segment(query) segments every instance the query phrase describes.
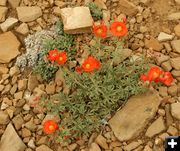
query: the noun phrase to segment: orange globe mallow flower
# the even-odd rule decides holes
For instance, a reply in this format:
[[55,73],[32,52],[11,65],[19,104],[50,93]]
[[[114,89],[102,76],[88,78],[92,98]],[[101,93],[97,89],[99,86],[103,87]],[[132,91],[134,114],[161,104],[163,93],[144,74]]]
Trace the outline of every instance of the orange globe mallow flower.
[[99,24],[101,25],[95,25],[95,23],[93,23],[93,32],[95,35],[95,36],[103,38],[106,38],[107,36],[107,32],[108,28],[107,27],[104,23],[103,21]]
[[126,35],[128,31],[128,30],[124,22],[115,21],[111,24],[110,29],[110,30],[113,36],[121,37]]
[[58,130],[59,127],[58,127],[57,123],[53,120],[49,120],[45,121],[43,125],[43,129],[44,133],[48,134],[52,134],[53,133],[57,130]]
[[66,52],[63,52],[59,53],[56,59],[56,62],[61,65],[62,64],[64,64],[66,62],[67,58]]
[[48,58],[48,60],[52,61],[56,60],[56,59],[58,56],[58,50],[56,49],[52,50],[51,50],[48,52],[49,54],[47,58]]
[[76,68],[75,66],[75,71],[78,73],[82,73],[82,69],[83,71],[82,67],[78,66]]
[[148,80],[151,81],[159,82],[159,79],[160,75],[164,72],[158,67],[152,67],[148,72],[147,77],[148,75]]
[[82,67],[82,69],[86,72],[91,72],[95,70],[98,70],[101,66],[100,60],[99,62],[96,58],[92,57],[94,56],[90,56],[83,62]]
[[166,86],[170,86],[174,79],[173,78],[172,74],[169,72],[164,72],[162,75],[162,77],[160,77],[160,81],[166,85]]

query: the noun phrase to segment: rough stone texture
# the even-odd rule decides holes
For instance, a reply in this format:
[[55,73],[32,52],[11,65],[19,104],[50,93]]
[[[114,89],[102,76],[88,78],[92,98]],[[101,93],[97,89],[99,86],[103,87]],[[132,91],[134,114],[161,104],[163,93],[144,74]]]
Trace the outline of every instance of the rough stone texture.
[[180,53],[180,40],[175,40],[171,42],[172,48],[173,46],[173,51],[179,53]]
[[161,31],[158,37],[158,41],[162,42],[171,40],[175,37],[172,35],[170,35],[166,33],[162,32]]
[[[9,117],[7,113],[3,111],[0,111],[0,125],[3,124],[1,125],[8,124],[9,120]],[[1,105],[1,107],[2,107],[2,106]]]
[[123,13],[130,16],[136,15],[138,11],[138,8],[132,3],[126,0],[119,0],[119,5],[118,6],[120,7],[118,7],[122,13]]
[[11,123],[7,126],[7,127],[2,137],[1,138],[0,147],[0,151],[24,151],[26,147],[26,146],[17,134],[15,130],[14,129],[14,128]]
[[16,32],[17,32],[25,36],[29,33],[29,28],[27,24],[26,23],[22,23],[18,28],[17,26]]
[[101,135],[98,135],[98,136],[95,141],[96,143],[104,149],[108,149],[108,145],[105,138]]
[[103,0],[96,0],[94,1],[97,6],[102,9],[107,9],[107,8]]
[[[91,17],[90,11],[88,7],[76,7],[74,8],[65,8],[61,9],[61,15],[63,22],[64,26],[64,30],[66,33],[73,34],[89,32],[91,31],[91,29],[93,22],[92,15]],[[87,17],[84,17],[85,16]]]
[[135,141],[129,144],[123,148],[125,151],[132,151],[133,150],[142,144],[142,141]]
[[162,68],[166,71],[170,71],[172,68],[170,61],[165,61],[167,62],[163,62],[161,65]]
[[173,13],[169,15],[168,14],[168,18],[167,16],[168,20],[179,20],[180,18],[180,12],[175,12],[177,13]]
[[95,143],[92,143],[90,148],[89,151],[101,151],[100,147]]
[[175,0],[176,3],[180,5],[180,0]]
[[145,47],[151,49],[155,50],[156,51],[161,51],[163,48],[162,44],[160,44],[158,40],[154,38],[150,37],[152,38],[150,40],[146,39],[145,40]]
[[145,134],[146,136],[151,138],[157,134],[158,134],[165,130],[166,129],[163,118],[161,115],[158,119],[153,122],[147,130]]
[[16,8],[17,10],[18,17],[20,21],[25,22],[30,22],[35,20],[41,16],[42,16],[42,12],[40,7],[35,6],[29,7],[23,6],[25,7],[18,7]]
[[176,35],[180,37],[180,24],[179,24],[175,26],[174,29]]
[[172,96],[176,96],[178,91],[178,86],[177,85],[173,85],[169,87],[168,88],[168,93]]
[[171,113],[173,117],[179,120],[180,120],[180,103],[174,103],[172,104],[171,105]]
[[179,70],[180,70],[180,57],[176,57],[178,58],[174,58],[170,59],[171,64],[174,69]]
[[0,0],[0,5],[2,6],[6,6],[7,0]]
[[12,8],[15,8],[19,6],[21,0],[8,0],[8,2]]
[[151,119],[154,117],[160,103],[160,98],[158,94],[154,92],[149,92],[146,94],[135,96],[129,99],[126,105],[114,115],[114,116],[109,122],[110,125],[115,135],[120,141],[124,141],[132,139],[138,136],[140,132],[142,132]]
[[18,22],[19,21],[15,18],[9,17],[11,18],[6,19],[6,21],[1,24],[0,23],[0,27],[4,33],[5,32],[8,31],[8,30],[13,28]]
[[171,72],[174,77],[180,77],[180,70],[174,70]]
[[18,55],[21,53],[19,51],[20,43],[16,37],[12,32],[7,32],[3,34],[0,34],[0,63],[7,63],[11,61],[13,59]]
[[49,147],[45,145],[42,145],[38,147],[37,146],[36,151],[53,151],[53,150],[49,148]]
[[29,75],[28,84],[28,89],[29,91],[33,91],[34,88],[38,86],[38,81],[36,76],[31,75],[30,77]]
[[6,21],[5,20],[5,19],[8,9],[7,7],[1,7],[0,5],[0,22]]

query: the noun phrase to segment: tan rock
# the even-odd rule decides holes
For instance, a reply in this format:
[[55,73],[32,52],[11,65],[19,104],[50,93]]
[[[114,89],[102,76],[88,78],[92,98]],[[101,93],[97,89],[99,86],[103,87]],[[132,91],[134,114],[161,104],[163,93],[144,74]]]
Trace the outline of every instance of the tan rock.
[[17,131],[18,130],[22,127],[22,126],[24,123],[24,121],[21,115],[18,114],[18,115],[13,118],[12,121]]
[[42,146],[37,147],[35,151],[53,151],[53,150],[49,148],[49,147],[45,145],[40,145]]
[[94,2],[99,8],[103,9],[107,9],[107,7],[104,2],[103,0],[95,0]]
[[180,0],[176,0],[174,1],[178,4],[180,4]]
[[101,151],[100,147],[95,143],[92,143],[90,147],[89,151]]
[[104,149],[108,149],[108,145],[105,138],[101,135],[98,135],[98,136],[95,141],[96,143]]
[[55,92],[56,84],[54,83],[50,84],[47,84],[46,86],[46,90],[47,94],[54,94]]
[[171,71],[172,69],[172,67],[170,61],[165,61],[167,62],[163,62],[161,65],[162,68],[166,71]]
[[118,147],[116,147],[112,150],[115,151],[123,151],[122,148]]
[[168,61],[170,57],[167,55],[163,55],[165,54],[159,53],[157,51],[157,56],[155,56],[155,60],[157,64],[157,65],[161,65],[163,62]]
[[22,7],[18,7],[16,8],[17,10],[18,17],[20,21],[25,22],[30,22],[35,20],[41,16],[42,16],[42,12],[40,7],[34,6],[30,7],[24,6]]
[[168,131],[167,129],[167,133],[168,133],[172,136],[177,136],[178,135],[178,131],[177,128],[173,127],[174,126],[169,126]]
[[3,111],[0,111],[0,124],[4,125],[9,123],[9,117],[7,113]]
[[180,57],[176,57],[178,58],[174,58],[170,59],[171,65],[175,70],[180,70]]
[[0,74],[7,74],[9,70],[7,67],[1,66],[0,67]]
[[180,77],[180,70],[174,70],[171,72],[174,77]]
[[175,26],[174,29],[175,34],[180,37],[180,24],[179,24]]
[[22,136],[23,138],[28,137],[32,136],[31,135],[31,131],[26,128],[24,128],[20,131],[22,131]]
[[170,105],[168,103],[165,107],[166,117],[166,125],[169,126],[173,123],[173,119],[171,114],[170,111]]
[[171,113],[173,117],[179,120],[180,120],[180,109],[179,111],[180,107],[180,103],[175,103],[171,104]]
[[160,32],[159,36],[158,34],[158,41],[163,42],[171,40],[175,37],[174,36],[163,32]]
[[68,151],[73,151],[79,146],[75,143],[68,145],[68,147],[66,147],[70,150]]
[[15,95],[14,94],[17,90],[17,84],[14,84],[11,89],[10,92],[11,95]]
[[[67,33],[72,34],[83,33],[90,32],[93,22],[92,15],[91,17],[90,11],[88,7],[77,7],[73,8],[65,8],[61,9],[61,16],[63,21],[64,27],[64,31]],[[85,16],[87,17],[84,17]]]
[[151,39],[150,40],[146,39],[145,40],[145,47],[151,49],[155,50],[156,51],[161,51],[163,49],[163,45],[159,43],[160,42],[156,39],[151,37]]
[[29,91],[33,91],[34,88],[38,86],[39,83],[36,76],[30,75],[28,81],[28,89]]
[[1,136],[0,149],[2,151],[24,151],[26,147],[26,146],[18,135],[14,129],[14,128],[11,123],[7,126],[7,127],[2,137]]
[[171,42],[172,47],[174,52],[180,53],[180,40],[175,40]]
[[180,18],[180,12],[175,12],[177,13],[173,13],[169,15],[168,14],[168,18],[167,16],[168,20],[179,20]]
[[61,9],[58,7],[54,7],[53,13],[58,16],[61,16]]
[[1,7],[0,5],[0,23],[5,21],[6,15],[8,11],[8,8],[6,7]]
[[16,32],[17,32],[25,36],[28,35],[29,31],[29,28],[27,24],[26,23],[22,23],[19,27],[16,28]]
[[147,130],[145,134],[146,136],[151,138],[157,134],[158,134],[165,130],[166,129],[163,118],[162,117],[161,115],[157,120],[153,122]]
[[129,99],[124,107],[115,114],[109,122],[111,128],[117,138],[121,141],[126,141],[134,138],[140,134],[144,129],[146,127],[150,120],[152,120],[156,113],[158,109],[158,107],[160,103],[160,98],[157,93],[155,93],[149,92],[149,93],[141,95],[135,96]]
[[127,15],[132,16],[137,14],[138,13],[138,9],[137,6],[136,6],[132,3],[127,0],[119,0],[119,2],[118,7],[121,12]]
[[132,142],[126,146],[122,148],[126,151],[131,151],[135,149],[142,144],[142,141],[136,141]]
[[9,17],[11,18],[6,19],[6,21],[1,24],[0,25],[1,30],[4,32],[5,32],[13,28],[18,22],[19,21],[15,18]]
[[3,91],[3,90],[5,86],[4,85],[0,85],[0,92]]
[[172,96],[176,96],[178,91],[178,89],[177,85],[173,85],[169,87],[168,88],[168,93]]
[[17,75],[21,73],[20,72],[19,67],[15,66],[14,66],[10,68],[9,75],[12,77]]
[[7,0],[1,0],[0,2],[0,6],[6,6]]
[[11,61],[13,59],[19,54],[21,53],[19,51],[20,43],[16,37],[12,32],[7,32],[3,34],[0,34],[0,63],[7,63]]
[[8,2],[12,8],[15,8],[19,6],[21,0],[8,0]]
[[153,151],[153,149],[148,145],[145,146],[143,151]]
[[27,85],[27,79],[22,79],[24,80],[19,80],[18,83],[18,89],[19,91],[24,90],[26,89]]
[[14,98],[18,100],[23,98],[23,91],[20,91],[14,94]]

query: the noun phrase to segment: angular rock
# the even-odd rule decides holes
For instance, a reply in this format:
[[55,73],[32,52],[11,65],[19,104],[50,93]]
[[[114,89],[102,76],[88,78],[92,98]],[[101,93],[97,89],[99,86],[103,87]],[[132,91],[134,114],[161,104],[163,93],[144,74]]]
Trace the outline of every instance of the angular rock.
[[36,151],[53,151],[53,150],[49,148],[49,147],[45,145],[42,145],[38,147],[37,146]]
[[171,65],[174,69],[179,70],[180,70],[180,57],[176,57],[178,58],[172,58],[170,59]]
[[1,7],[0,5],[0,22],[1,22],[5,21],[6,15],[8,11],[8,8],[6,7]]
[[180,103],[174,103],[172,104],[171,105],[171,113],[173,117],[179,120],[180,120]]
[[159,95],[155,92],[148,92],[148,93],[141,95],[135,96],[130,98],[124,107],[115,114],[109,122],[111,128],[117,138],[121,141],[126,141],[132,139],[136,137],[142,132],[149,122],[151,120],[152,120],[156,113],[161,100],[160,99]]
[[9,123],[9,117],[7,113],[3,111],[0,111],[0,126],[1,124],[4,125]]
[[15,8],[19,6],[21,0],[8,0],[8,2],[12,8]]
[[37,87],[39,82],[38,81],[36,76],[31,75],[30,77],[29,75],[28,84],[28,89],[29,91],[33,91],[34,88]]
[[19,51],[20,43],[16,37],[12,32],[5,32],[7,33],[0,34],[0,63],[8,63],[18,55],[21,53]]
[[176,35],[180,37],[180,24],[179,24],[175,26],[174,29]]
[[54,83],[50,84],[47,84],[46,86],[46,90],[47,94],[54,94],[55,92],[55,90],[56,84]]
[[176,3],[180,5],[180,0],[175,0]]
[[170,61],[165,61],[167,62],[163,62],[161,65],[162,68],[166,71],[170,71],[172,68]]
[[142,141],[135,141],[131,143],[124,147],[122,148],[126,151],[131,151],[135,149],[142,144]]
[[163,32],[160,32],[159,36],[158,34],[158,41],[162,42],[171,40],[175,37],[174,36]]
[[95,0],[94,2],[99,8],[103,9],[107,9],[107,7],[104,2],[103,0]]
[[101,151],[100,147],[95,143],[92,143],[90,148],[89,151]]
[[41,16],[42,16],[42,12],[40,7],[34,6],[30,7],[25,6],[21,7],[18,7],[16,8],[18,16],[18,19],[23,22],[30,22],[35,20]]
[[6,21],[1,24],[0,23],[0,28],[1,28],[3,32],[5,32],[13,28],[18,22],[19,21],[15,18],[9,17],[11,18],[6,19]]
[[173,127],[174,126],[169,126],[168,131],[167,129],[167,134],[168,132],[171,136],[175,136],[179,133],[178,132],[177,128]]
[[24,123],[24,121],[21,115],[18,114],[18,115],[13,118],[12,120],[14,125],[17,131],[18,130],[22,127],[22,126]]
[[13,66],[12,69],[11,67],[9,73],[11,77],[18,75],[20,72],[19,68],[17,66]]
[[0,2],[0,6],[6,6],[7,0],[1,0]]
[[17,26],[16,32],[17,32],[25,36],[29,33],[29,28],[27,24],[26,23],[22,23],[18,28]]
[[24,90],[26,89],[27,85],[27,79],[22,79],[24,80],[19,80],[18,83],[18,87],[19,91]]
[[157,64],[157,65],[161,65],[163,62],[168,61],[170,57],[167,55],[163,55],[165,54],[159,53],[157,51],[157,56],[155,56],[155,60]]
[[146,39],[145,40],[145,47],[151,49],[155,50],[156,51],[161,51],[163,49],[163,45],[159,43],[160,42],[156,39],[152,37],[151,38],[150,40]]
[[180,40],[175,40],[171,42],[172,48],[173,46],[173,51],[179,53],[180,55]]
[[174,70],[171,72],[174,77],[180,77],[180,70]]
[[136,6],[132,3],[127,0],[119,0],[119,2],[118,7],[120,11],[124,14],[131,16],[136,15],[138,13],[138,9],[137,6]]
[[26,146],[18,135],[14,129],[14,128],[11,123],[7,126],[7,127],[2,137],[1,136],[0,149],[2,151],[24,151],[26,147]]
[[98,135],[98,136],[95,141],[96,143],[104,149],[108,149],[108,145],[105,138],[101,135]]
[[[64,27],[64,31],[67,33],[72,34],[83,33],[90,32],[93,22],[92,15],[91,17],[90,11],[88,7],[77,7],[73,8],[65,8],[61,9],[61,16],[63,21]],[[87,17],[84,17],[85,16]]]
[[180,18],[180,12],[175,12],[177,13],[173,13],[169,15],[168,14],[168,18],[167,16],[168,20],[179,20]]
[[157,134],[158,134],[165,130],[166,129],[163,118],[161,115],[158,119],[155,119],[157,120],[153,122],[147,130],[145,134],[146,136],[151,138]]
[[178,86],[177,85],[173,85],[169,87],[168,88],[168,93],[172,96],[176,96],[178,91]]

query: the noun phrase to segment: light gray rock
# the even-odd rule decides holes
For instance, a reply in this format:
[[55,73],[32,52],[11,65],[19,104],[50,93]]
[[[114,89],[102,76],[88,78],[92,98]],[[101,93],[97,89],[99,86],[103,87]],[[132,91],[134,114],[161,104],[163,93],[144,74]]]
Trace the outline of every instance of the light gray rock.
[[115,114],[109,122],[111,128],[118,140],[122,141],[126,141],[132,139],[136,137],[142,132],[149,122],[149,121],[153,119],[158,109],[158,107],[160,103],[160,99],[159,95],[155,92],[148,92],[148,93],[141,95],[135,96],[130,98],[124,107]]
[[162,42],[172,40],[174,37],[174,35],[171,35],[163,32],[159,32],[161,33],[158,35],[158,41]]
[[1,28],[3,32],[5,32],[13,28],[18,22],[19,21],[15,18],[9,17],[11,18],[6,19],[6,21],[1,24],[0,23],[0,28]]
[[0,147],[0,151],[24,151],[26,147],[26,146],[16,132],[14,128],[11,123],[7,126],[7,127],[2,137],[1,138]]

